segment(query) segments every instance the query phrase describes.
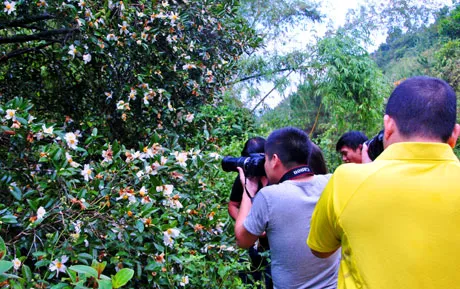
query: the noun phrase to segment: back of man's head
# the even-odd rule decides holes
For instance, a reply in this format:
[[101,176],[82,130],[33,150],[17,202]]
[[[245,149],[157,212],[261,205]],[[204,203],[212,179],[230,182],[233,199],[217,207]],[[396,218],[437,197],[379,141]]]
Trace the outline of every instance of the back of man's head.
[[291,127],[285,127],[272,132],[267,139],[265,145],[265,153],[271,160],[272,154],[277,154],[285,168],[288,169],[298,165],[307,164],[308,159],[311,151],[311,143],[307,134],[303,131],[299,129]]
[[367,136],[362,132],[358,131],[350,131],[343,134],[338,141],[336,145],[336,151],[340,151],[344,146],[348,147],[353,150],[354,150],[358,149],[360,145],[361,145],[366,141],[368,140]]
[[386,108],[386,114],[393,118],[400,133],[404,137],[419,137],[439,139],[446,143],[452,133],[456,122],[456,96],[454,90],[444,81],[440,79],[424,76],[418,76],[407,79],[394,89],[388,101]]

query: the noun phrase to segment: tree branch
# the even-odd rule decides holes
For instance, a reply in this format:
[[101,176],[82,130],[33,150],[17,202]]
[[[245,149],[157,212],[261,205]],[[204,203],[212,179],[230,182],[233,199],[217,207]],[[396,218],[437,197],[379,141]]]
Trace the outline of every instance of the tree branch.
[[0,63],[3,63],[7,61],[11,58],[13,58],[30,52],[35,51],[35,52],[50,45],[60,41],[54,40],[50,40],[50,42],[34,47],[30,48],[20,49],[9,53],[0,57]]
[[[251,111],[252,114],[255,110],[267,97],[278,87],[279,83],[277,84],[262,98]],[[284,77],[288,77],[293,71],[294,73],[294,70],[292,70]]]
[[45,13],[45,14],[38,15],[34,16],[21,18],[6,22],[0,22],[0,29],[10,28],[15,27],[22,27],[25,25],[32,23],[38,22],[44,20],[54,19],[56,15],[53,15]]
[[264,73],[256,74],[257,75],[252,75],[244,77],[241,78],[234,81],[230,83],[228,83],[228,85],[232,85],[237,83],[252,79],[267,75],[275,73],[278,73],[291,70],[296,70],[293,68],[283,68],[285,69],[281,69]]
[[69,29],[65,28],[63,29],[59,29],[46,31],[35,34],[29,35],[17,35],[13,37],[0,37],[0,44],[16,43],[20,43],[37,40],[46,40],[48,39],[43,39],[52,36],[64,34],[70,34],[79,31],[79,29]]

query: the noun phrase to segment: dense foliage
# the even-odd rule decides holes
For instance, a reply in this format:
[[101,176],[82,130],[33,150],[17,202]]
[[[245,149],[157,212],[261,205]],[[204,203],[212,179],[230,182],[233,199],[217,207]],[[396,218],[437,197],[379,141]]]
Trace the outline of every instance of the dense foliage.
[[309,66],[308,73],[303,82],[298,88],[297,92],[291,95],[277,107],[263,116],[262,121],[267,125],[272,128],[288,125],[296,126],[305,129],[321,145],[331,169],[335,168],[339,163],[335,149],[335,141],[345,132],[349,130],[360,130],[372,135],[378,132],[382,125],[383,106],[385,97],[389,95],[390,87],[375,63],[368,54],[354,39],[347,35],[340,32],[321,39],[313,49],[307,62]]
[[6,1],[0,13],[0,41],[2,48],[0,75],[0,160],[0,234],[6,245],[0,257],[0,281],[2,285],[18,288],[117,288],[124,285],[134,288],[175,288],[179,287],[210,288],[244,288],[236,273],[246,265],[238,263],[241,251],[235,250],[232,226],[226,207],[231,176],[220,171],[221,148],[235,142],[224,152],[236,155],[253,124],[252,115],[237,102],[222,98],[226,82],[235,72],[235,64],[245,50],[257,47],[259,41],[255,34],[237,14],[238,1],[49,1]]
[[460,15],[460,6],[458,5],[450,11],[446,7],[439,10],[434,23],[417,29],[404,32],[399,28],[395,28],[390,31],[385,43],[381,44],[378,50],[373,53],[373,57],[390,81],[397,81],[401,79],[416,75],[425,74],[440,77],[448,82],[458,91],[460,91],[459,72],[458,68],[460,67],[459,61]]
[[113,1],[82,1],[40,1],[36,3],[18,2],[14,8],[0,15],[2,21],[0,34],[3,52],[0,89],[6,101],[23,94],[33,101],[38,112],[54,119],[58,116],[68,116],[76,123],[85,122],[90,123],[105,122],[104,134],[127,143],[150,136],[157,127],[180,129],[186,118],[203,104],[218,103],[220,93],[229,77],[233,74],[235,63],[245,50],[258,45],[258,39],[242,18],[236,15],[238,1]]

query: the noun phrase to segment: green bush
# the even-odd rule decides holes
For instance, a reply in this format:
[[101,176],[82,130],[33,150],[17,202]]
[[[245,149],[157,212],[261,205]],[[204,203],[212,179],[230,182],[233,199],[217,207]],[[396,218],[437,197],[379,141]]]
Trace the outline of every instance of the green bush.
[[[236,262],[242,252],[234,249],[233,227],[226,210],[229,176],[220,171],[220,156],[215,151],[192,148],[186,151],[178,144],[177,139],[155,134],[149,142],[139,142],[139,149],[126,147],[117,141],[108,142],[99,134],[97,126],[82,131],[70,130],[65,122],[51,123],[34,116],[33,107],[30,102],[20,98],[16,98],[0,106],[1,124],[0,133],[1,137],[0,156],[1,160],[0,187],[2,202],[0,206],[0,235],[5,241],[6,247],[0,246],[0,252],[6,261],[0,264],[0,282],[7,282],[12,288],[107,288],[121,286],[125,283],[132,288],[173,288],[184,286],[195,288],[238,288],[244,286],[234,274],[243,266]],[[14,262],[17,266],[10,268],[3,267],[6,262]]]

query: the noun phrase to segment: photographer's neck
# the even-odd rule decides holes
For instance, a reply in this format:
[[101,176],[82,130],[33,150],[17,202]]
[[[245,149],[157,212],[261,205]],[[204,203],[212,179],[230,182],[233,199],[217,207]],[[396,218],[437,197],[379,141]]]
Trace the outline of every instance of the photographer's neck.
[[281,183],[287,180],[298,181],[305,181],[313,177],[314,174],[308,165],[303,165],[292,168],[286,172],[284,174],[279,181],[279,183]]

